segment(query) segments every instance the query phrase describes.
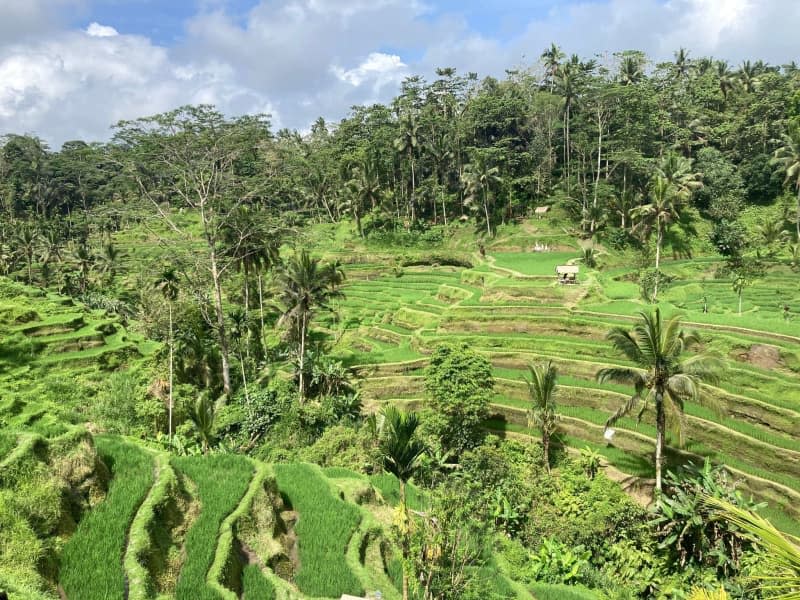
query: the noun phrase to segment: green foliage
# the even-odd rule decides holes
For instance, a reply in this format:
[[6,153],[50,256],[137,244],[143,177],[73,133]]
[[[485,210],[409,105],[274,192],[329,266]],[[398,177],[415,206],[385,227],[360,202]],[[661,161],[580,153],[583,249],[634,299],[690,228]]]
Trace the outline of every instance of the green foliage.
[[345,561],[345,554],[348,543],[361,519],[358,509],[334,496],[323,475],[310,465],[298,464],[277,464],[275,468],[279,489],[294,510],[298,511],[299,519],[295,530],[298,536],[300,569],[293,580],[302,592],[311,596],[337,597],[342,594],[363,595],[362,586]]
[[97,441],[100,454],[110,467],[112,478],[106,499],[83,519],[63,550],[59,580],[69,597],[82,598],[89,600],[123,596],[125,583],[123,560],[128,529],[135,513],[153,483],[153,456],[134,444],[113,438],[103,438]]
[[460,452],[475,446],[481,439],[480,425],[487,416],[490,394],[494,386],[494,382],[491,365],[487,359],[477,353],[466,344],[454,345],[443,344],[435,347],[425,374],[425,389],[431,400],[430,405],[434,412],[430,428],[440,441],[443,448]]
[[[195,598],[199,600],[219,600],[219,594],[207,583],[206,576],[214,561],[220,527],[225,517],[232,513],[246,492],[254,471],[252,462],[241,456],[220,454],[203,457],[182,457],[174,460],[175,467],[192,480],[197,487],[198,498],[201,504],[201,512],[187,533],[185,544],[186,558],[178,579],[175,593],[177,598]],[[220,473],[225,473],[225,478],[220,477]]]
[[274,586],[264,575],[258,565],[247,565],[243,571],[243,592],[242,596],[243,600],[272,600],[276,599]]
[[669,554],[671,562],[679,568],[700,567],[712,567],[723,577],[730,577],[738,572],[742,555],[751,545],[737,526],[714,520],[705,500],[710,497],[725,501],[745,510],[751,510],[759,506],[745,499],[743,494],[735,489],[723,467],[714,468],[707,459],[701,468],[690,463],[677,473],[669,472],[666,477],[666,493],[659,498],[654,508],[654,524],[660,541],[660,548]]

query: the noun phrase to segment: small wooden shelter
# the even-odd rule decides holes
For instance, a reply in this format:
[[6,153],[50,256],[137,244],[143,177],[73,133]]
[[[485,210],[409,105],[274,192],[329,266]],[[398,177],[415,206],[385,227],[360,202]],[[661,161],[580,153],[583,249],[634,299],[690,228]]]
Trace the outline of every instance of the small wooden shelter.
[[543,215],[544,215],[549,211],[550,207],[548,206],[540,206],[535,208],[534,212],[538,219],[541,219]]
[[576,265],[560,265],[556,267],[556,273],[558,277],[559,283],[566,283],[570,284],[577,283],[577,278],[579,271],[579,267]]

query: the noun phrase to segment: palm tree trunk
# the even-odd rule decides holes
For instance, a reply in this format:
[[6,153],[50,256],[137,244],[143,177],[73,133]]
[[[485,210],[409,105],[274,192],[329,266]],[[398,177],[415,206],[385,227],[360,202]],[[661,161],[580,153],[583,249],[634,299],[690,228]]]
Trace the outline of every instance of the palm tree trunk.
[[409,551],[408,528],[408,513],[406,505],[406,492],[405,481],[401,478],[399,478],[400,505],[403,512],[404,526],[402,544],[403,566],[402,589],[402,596],[403,600],[408,600],[409,596],[409,580],[407,570],[407,562]]
[[655,276],[655,281],[653,298],[653,302],[657,301],[658,290],[660,277],[660,260],[661,248],[663,241],[663,236],[661,222],[657,216],[657,244],[655,264],[656,271]]
[[550,466],[549,454],[550,436],[543,432],[542,437],[543,455],[543,459],[548,475],[551,471]]
[[244,393],[246,402],[249,402],[249,398],[247,386],[246,374],[244,361],[243,356],[240,349],[239,353],[239,357],[242,377]]
[[487,228],[487,236],[491,238],[491,228],[489,212],[488,207],[488,202],[487,191],[485,187],[483,191],[484,200],[483,204],[484,204],[485,215]]
[[306,331],[306,317],[304,313],[301,317],[300,342],[299,371],[299,402],[302,404],[305,398],[305,371],[304,373],[305,357]]
[[797,206],[796,221],[796,239],[799,244],[800,242],[800,182],[798,182]]
[[264,324],[264,308],[263,297],[262,274],[259,272],[258,279],[259,303],[261,332],[263,336]]
[[665,413],[663,403],[663,390],[657,390],[656,395],[656,421],[657,433],[655,455],[655,470],[656,478],[655,489],[660,493],[662,489],[662,471],[665,425]]
[[742,314],[742,302],[743,290],[744,289],[740,288],[738,294],[738,315],[741,316]]
[[173,427],[173,389],[174,367],[174,335],[173,310],[172,303],[170,300],[169,305],[169,329],[170,343],[169,354],[169,377],[168,420],[169,420],[168,427],[169,440],[172,441]]

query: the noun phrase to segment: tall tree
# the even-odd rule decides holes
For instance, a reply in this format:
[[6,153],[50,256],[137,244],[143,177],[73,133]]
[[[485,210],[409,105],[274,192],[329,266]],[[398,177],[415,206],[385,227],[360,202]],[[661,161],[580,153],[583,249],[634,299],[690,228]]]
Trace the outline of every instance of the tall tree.
[[[408,511],[406,499],[406,483],[415,473],[419,466],[420,460],[426,451],[425,445],[417,436],[417,429],[419,425],[419,418],[415,412],[401,413],[395,406],[389,406],[382,411],[383,420],[382,435],[380,447],[384,469],[398,477],[400,489],[400,509],[403,514],[404,524],[408,521]],[[405,524],[403,528],[402,551],[404,560],[402,590],[403,600],[408,600],[409,594],[408,568],[406,564],[409,553],[409,527]]]
[[796,223],[796,239],[800,243],[800,119],[791,120],[787,133],[783,135],[782,144],[775,152],[773,161],[785,175],[785,182],[793,184],[797,190]]
[[701,341],[698,333],[685,331],[680,328],[681,320],[679,314],[663,321],[660,309],[656,308],[652,313],[640,312],[640,321],[629,331],[620,327],[613,328],[607,336],[616,350],[637,367],[610,367],[601,369],[596,376],[599,382],[612,381],[633,386],[635,391],[629,400],[607,420],[606,427],[611,427],[617,420],[639,407],[639,419],[652,403],[655,409],[655,419],[657,432],[655,454],[656,489],[661,492],[663,459],[666,429],[666,421],[668,414],[676,425],[680,427],[686,401],[701,402],[710,400],[701,393],[700,384],[717,382],[723,365],[717,357],[701,353],[685,358],[684,354]]
[[176,269],[172,267],[169,267],[164,269],[154,283],[154,287],[159,290],[168,304],[169,324],[169,383],[168,406],[168,434],[171,441],[173,430],[174,392],[174,350],[175,346],[174,329],[174,304],[177,300],[179,296],[179,278]]
[[656,281],[652,300],[657,301],[659,278],[660,280],[660,262],[665,230],[678,216],[677,205],[674,201],[676,197],[674,193],[674,189],[664,177],[657,176],[652,180],[650,192],[650,202],[631,210],[631,216],[640,220],[639,227],[644,229],[647,238],[654,227],[656,231],[656,255],[655,259]]
[[[237,265],[234,253],[225,252],[224,237],[226,226],[242,205],[258,197],[264,183],[253,156],[270,138],[269,125],[263,114],[229,120],[210,106],[184,106],[166,113],[130,121],[122,121],[116,127],[115,142],[119,150],[117,160],[143,196],[188,249],[186,258],[194,262],[198,271],[207,273],[211,283],[213,302],[213,317],[208,317],[214,327],[220,349],[223,390],[227,396],[231,391],[229,340],[225,320],[222,282],[227,272]],[[199,235],[194,224],[187,226],[173,217],[175,209],[188,209],[196,215],[200,222]],[[204,244],[205,252],[197,252],[197,243]]]
[[400,134],[394,141],[394,147],[399,154],[406,156],[410,166],[411,186],[408,202],[411,223],[416,222],[416,184],[415,161],[416,154],[419,143],[419,125],[416,117],[412,111],[408,110],[401,115],[399,123],[400,127]]
[[492,237],[492,219],[490,207],[493,196],[493,187],[502,182],[502,178],[499,174],[499,167],[490,165],[488,159],[478,155],[465,167],[465,177],[467,194],[466,203],[476,205],[479,201],[483,210],[487,232],[487,236]]
[[320,259],[313,258],[306,250],[301,250],[289,259],[277,277],[279,299],[283,306],[283,314],[279,322],[287,326],[292,340],[296,344],[299,376],[299,392],[300,402],[304,402],[306,395],[306,358],[310,324],[317,310],[331,310],[331,301],[343,296],[340,286],[344,279],[344,274],[338,263],[321,263]]
[[532,404],[529,414],[529,426],[534,425],[540,429],[543,451],[543,459],[546,469],[550,473],[550,442],[552,435],[556,432],[558,420],[555,395],[557,384],[557,370],[551,360],[544,364],[533,364],[529,365],[530,378],[527,383]]

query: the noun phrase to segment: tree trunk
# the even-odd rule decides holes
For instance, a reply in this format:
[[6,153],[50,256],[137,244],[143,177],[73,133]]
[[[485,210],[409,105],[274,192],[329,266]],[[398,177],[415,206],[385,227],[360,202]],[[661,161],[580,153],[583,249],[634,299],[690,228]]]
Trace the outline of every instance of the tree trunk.
[[408,513],[406,505],[406,496],[405,481],[401,478],[399,478],[400,502],[401,509],[403,512],[404,526],[402,544],[403,566],[402,589],[402,596],[403,600],[408,600],[409,596],[409,581],[407,569],[407,563],[409,551],[408,530]]
[[662,489],[662,471],[665,425],[665,413],[663,403],[664,394],[662,389],[656,392],[656,423],[657,431],[655,455],[655,464],[656,480],[655,489],[660,493]]
[[172,441],[173,429],[173,409],[174,405],[173,401],[174,359],[174,336],[173,309],[172,302],[170,299],[169,304],[169,335],[170,339],[169,344],[169,377],[168,420],[169,420],[168,427],[169,440]]
[[214,248],[213,243],[209,243],[210,247],[210,262],[211,272],[214,289],[214,302],[216,321],[216,326],[220,345],[220,349],[222,368],[223,390],[224,394],[229,396],[231,392],[230,367],[229,350],[224,317],[222,297],[221,278],[218,268],[216,252]]
[[797,202],[796,225],[796,241],[800,244],[800,181],[797,186],[798,188]]
[[550,436],[543,432],[542,437],[543,455],[543,459],[547,472],[551,473],[549,457],[549,452]]
[[299,374],[299,401],[301,405],[305,398],[305,374],[304,370],[305,362],[306,327],[306,316],[304,313],[301,317],[300,338]]
[[738,315],[741,316],[742,314],[742,302],[743,290],[744,289],[740,288],[738,294]]
[[657,244],[655,264],[656,271],[655,276],[655,281],[653,298],[653,302],[657,301],[658,290],[660,278],[660,257],[663,238],[662,228],[660,219],[657,218]]
[[484,203],[483,201],[484,206],[485,214],[487,229],[487,236],[491,238],[491,230],[490,217],[488,207],[488,202],[487,191],[484,187]]
[[264,310],[263,295],[262,274],[259,272],[258,279],[259,303],[260,316],[261,334],[263,337],[264,323]]

